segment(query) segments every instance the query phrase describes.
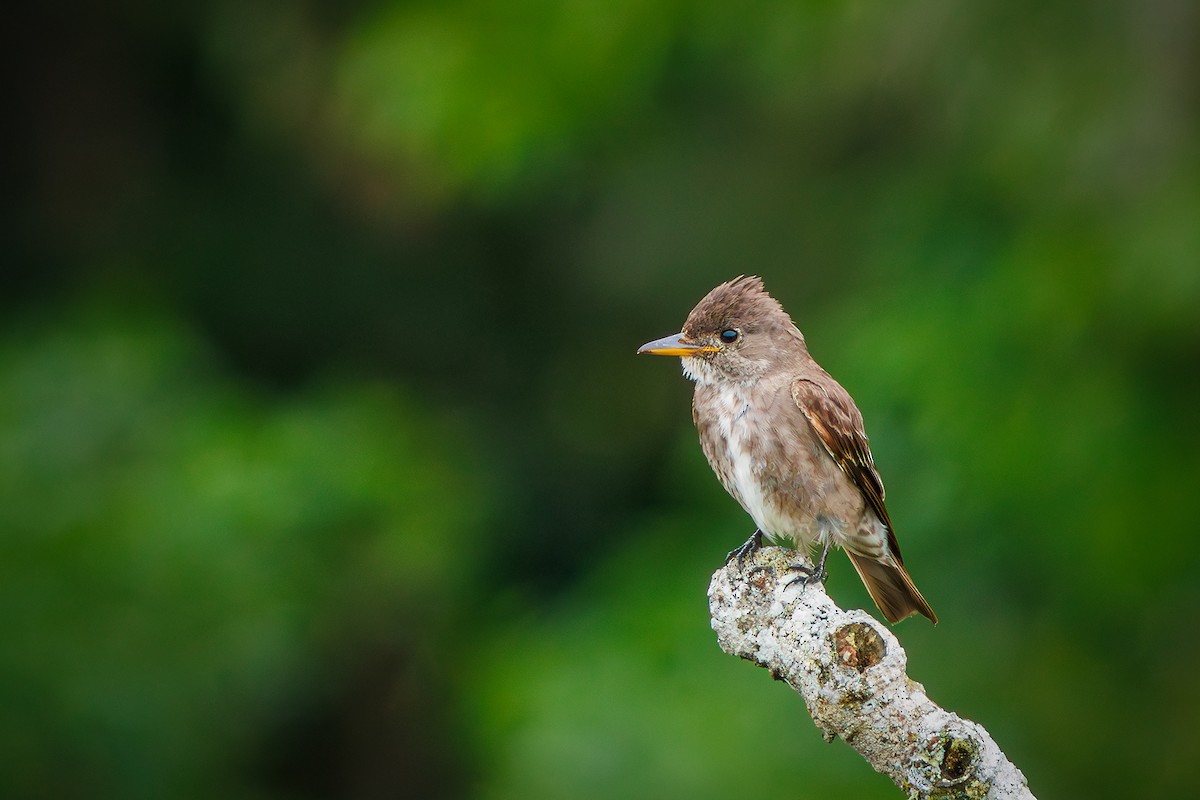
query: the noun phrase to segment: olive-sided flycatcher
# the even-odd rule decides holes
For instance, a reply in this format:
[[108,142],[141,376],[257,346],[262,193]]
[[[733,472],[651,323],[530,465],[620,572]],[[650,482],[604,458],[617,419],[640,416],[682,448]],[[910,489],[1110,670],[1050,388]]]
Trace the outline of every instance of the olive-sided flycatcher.
[[936,623],[936,616],[907,573],[884,501],[884,487],[873,462],[861,414],[847,391],[811,358],[803,335],[777,300],[766,292],[760,278],[743,276],[715,287],[689,314],[682,332],[642,345],[638,353],[681,357],[684,374],[695,382],[693,418],[704,454],[723,486],[756,522],[757,530],[737,553],[741,558],[760,545],[763,536],[776,543],[790,542],[796,549],[822,548],[815,570],[798,567],[807,580],[823,580],[825,560],[832,545],[843,547],[879,609],[893,623],[918,612]]

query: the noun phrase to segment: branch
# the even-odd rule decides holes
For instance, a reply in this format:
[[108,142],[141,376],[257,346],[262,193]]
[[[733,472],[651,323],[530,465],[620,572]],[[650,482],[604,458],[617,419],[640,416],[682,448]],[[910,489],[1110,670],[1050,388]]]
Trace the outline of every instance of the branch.
[[890,777],[910,798],[963,798],[997,800],[1034,800],[1022,773],[1006,758],[984,728],[936,705],[926,696],[924,687],[906,676],[906,654],[891,631],[861,610],[844,611],[837,607],[819,584],[803,587],[799,581],[788,581],[788,566],[796,562],[797,553],[772,546],[760,549],[741,564],[735,559],[714,574],[708,593],[713,626],[722,650],[767,668],[776,679],[785,681],[803,697],[812,718],[828,742],[839,736],[856,750],[878,771]]

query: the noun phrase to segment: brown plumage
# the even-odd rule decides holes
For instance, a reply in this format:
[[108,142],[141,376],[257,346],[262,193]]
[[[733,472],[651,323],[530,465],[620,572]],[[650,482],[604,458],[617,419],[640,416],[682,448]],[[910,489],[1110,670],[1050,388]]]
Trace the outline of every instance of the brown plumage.
[[759,535],[805,549],[819,544],[824,548],[816,571],[820,577],[826,553],[832,544],[844,548],[876,604],[891,623],[918,612],[936,623],[936,616],[906,571],[884,502],[884,487],[873,462],[861,415],[848,393],[810,357],[802,333],[757,277],[741,277],[714,288],[690,313],[681,333],[646,344],[638,352],[681,356],[685,374],[696,382],[692,413],[704,454],[724,487],[754,519],[759,529],[747,546],[755,546]]

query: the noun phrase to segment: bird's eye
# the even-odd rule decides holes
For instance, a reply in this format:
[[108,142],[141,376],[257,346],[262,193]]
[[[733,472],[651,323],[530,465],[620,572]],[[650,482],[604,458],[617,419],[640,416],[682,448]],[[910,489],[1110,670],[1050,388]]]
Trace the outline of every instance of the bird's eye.
[[739,337],[739,331],[732,329],[725,329],[720,334],[721,341],[727,344],[730,344],[736,341]]

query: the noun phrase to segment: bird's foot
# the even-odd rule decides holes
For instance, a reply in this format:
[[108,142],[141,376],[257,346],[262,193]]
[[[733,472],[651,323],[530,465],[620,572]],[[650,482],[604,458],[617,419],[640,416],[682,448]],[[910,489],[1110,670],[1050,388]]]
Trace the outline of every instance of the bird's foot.
[[828,539],[824,543],[819,558],[814,566],[804,562],[798,562],[787,567],[787,571],[793,571],[800,574],[788,579],[788,585],[799,580],[804,588],[813,583],[822,584],[827,576],[825,568],[826,561],[833,542]]
[[728,553],[724,563],[727,566],[735,557],[741,566],[747,558],[761,548],[762,544],[763,533],[760,529],[756,529],[756,531],[738,548]]
[[797,573],[791,576],[785,581],[785,586],[798,582],[804,587],[814,584],[822,584],[827,576],[827,573],[821,564],[815,567],[803,562],[798,562],[788,566],[786,571]]

